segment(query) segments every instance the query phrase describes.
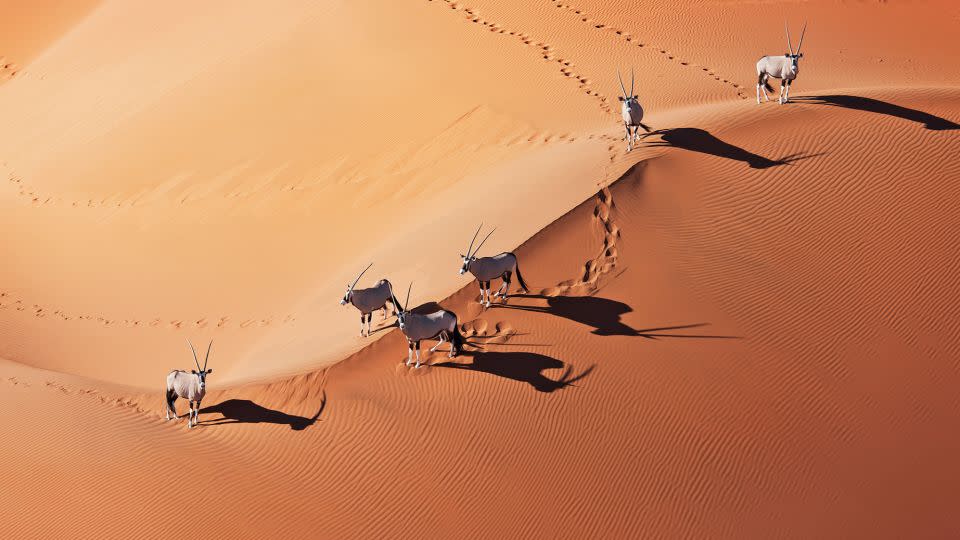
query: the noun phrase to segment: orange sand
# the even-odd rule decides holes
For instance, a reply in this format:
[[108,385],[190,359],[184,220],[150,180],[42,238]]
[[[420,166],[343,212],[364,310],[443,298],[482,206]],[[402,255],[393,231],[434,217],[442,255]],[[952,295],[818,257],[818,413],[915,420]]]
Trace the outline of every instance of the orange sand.
[[[8,231],[0,256],[0,428],[4,436],[0,517],[9,537],[171,537],[183,530],[209,537],[812,537],[952,537],[960,534],[955,505],[960,337],[956,278],[960,265],[960,71],[946,42],[960,21],[956,2],[685,2],[667,7],[651,2],[292,2],[276,4],[104,2],[46,2],[6,8],[0,53],[11,66],[0,80],[0,224]],[[438,300],[457,313],[473,346],[451,361],[442,348],[417,372],[403,366],[407,346],[388,320],[372,338],[359,338],[357,310],[337,305],[345,284],[373,260],[361,287],[387,276],[400,287],[413,281],[413,305]],[[480,221],[498,227],[483,253],[515,249],[532,293],[482,311],[475,283],[457,273],[460,254]],[[192,365],[185,338],[201,346],[214,339],[208,394],[198,429],[162,420],[165,373]],[[783,53],[783,16],[796,28],[810,20],[792,104],[754,103],[755,62],[760,55]],[[616,70],[633,68],[653,135],[629,155],[621,138]]]

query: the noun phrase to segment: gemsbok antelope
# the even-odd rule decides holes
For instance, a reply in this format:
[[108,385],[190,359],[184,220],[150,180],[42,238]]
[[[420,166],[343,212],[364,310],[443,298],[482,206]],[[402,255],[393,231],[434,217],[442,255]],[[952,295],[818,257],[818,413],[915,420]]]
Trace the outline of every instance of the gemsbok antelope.
[[188,415],[188,427],[193,428],[198,422],[198,415],[201,402],[205,395],[205,379],[208,374],[212,373],[212,369],[206,368],[213,340],[209,343],[203,368],[200,367],[196,353],[192,343],[188,340],[197,368],[189,373],[182,370],[174,370],[168,374],[166,382],[166,402],[167,410],[166,419],[169,420],[172,412],[174,421],[179,418],[176,412],[175,402],[177,398],[182,398],[188,401],[190,409]]
[[626,91],[619,70],[617,72],[622,94],[619,98],[621,105],[621,112],[626,132],[627,148],[628,152],[632,150],[634,142],[639,141],[638,128],[642,128],[648,133],[652,132],[650,128],[642,122],[644,114],[644,112],[638,101],[638,96],[634,94],[634,72],[631,68],[631,90],[629,94]]
[[761,90],[766,101],[770,101],[767,91],[774,91],[767,80],[771,77],[781,79],[779,103],[783,104],[789,102],[789,93],[792,83],[796,79],[799,69],[798,65],[799,59],[803,57],[801,50],[806,27],[805,21],[796,53],[794,53],[788,27],[785,22],[785,29],[789,51],[782,56],[765,56],[759,59],[756,65],[758,78],[757,89],[757,104],[761,103],[760,96]]
[[429,350],[433,352],[446,341],[450,341],[451,347],[449,357],[454,358],[463,347],[465,340],[458,327],[458,316],[453,312],[445,309],[441,309],[432,313],[421,314],[409,311],[409,300],[412,287],[411,282],[404,304],[400,304],[394,296],[392,300],[398,308],[398,323],[408,342],[408,358],[406,365],[411,364],[415,350],[416,360],[415,369],[420,367],[420,341],[426,339],[439,339],[438,343]]
[[[374,263],[370,263],[357,277],[352,284],[347,284],[346,291],[339,305],[350,303],[361,312],[361,323],[360,328],[362,338],[371,335],[372,317],[372,311],[382,310],[382,320],[387,319],[387,303],[391,301],[391,286],[388,280],[384,279],[379,280],[373,287],[365,289],[354,289],[358,281]],[[392,310],[394,315],[398,312],[395,303]]]
[[485,242],[496,229],[491,230],[474,251],[473,244],[483,224],[478,228],[468,248],[466,255],[460,254],[463,261],[462,266],[458,273],[462,275],[468,271],[472,273],[479,283],[481,292],[480,303],[486,307],[490,307],[490,283],[492,279],[502,278],[503,282],[493,297],[501,297],[503,302],[507,301],[512,276],[515,272],[521,291],[525,292],[529,290],[520,272],[517,256],[513,253],[507,252],[488,257],[477,258],[476,255]]

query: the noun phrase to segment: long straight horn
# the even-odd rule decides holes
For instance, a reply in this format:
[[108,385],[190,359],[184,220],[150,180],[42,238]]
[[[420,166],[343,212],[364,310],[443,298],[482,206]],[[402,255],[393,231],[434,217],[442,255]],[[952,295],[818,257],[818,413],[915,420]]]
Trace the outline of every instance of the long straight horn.
[[394,293],[392,288],[392,284],[388,281],[388,287],[390,291],[391,297],[392,300],[395,306],[400,312],[404,312],[405,310],[404,306],[400,305],[400,304]]
[[796,54],[800,54],[802,46],[803,39],[805,34],[805,30],[807,25],[807,23],[805,20],[801,35]]
[[408,287],[408,291],[406,299],[404,303],[404,311],[406,311],[406,306],[410,305],[409,304],[410,293],[412,288],[412,281]]
[[622,78],[620,73],[618,69],[617,71],[619,84],[620,84],[621,90],[624,97],[624,98],[628,98],[625,88],[623,84]]
[[496,229],[495,227],[494,229],[489,232],[483,240],[478,246],[476,250],[475,249],[474,254],[478,253],[480,249],[486,241],[493,233]]
[[471,251],[473,247],[473,245],[478,234],[482,227],[483,223],[481,223],[471,241],[466,254],[469,258],[471,255]]
[[785,28],[786,36],[788,41],[788,45],[789,51],[791,55],[794,54],[790,37],[788,26],[785,20]]
[[200,367],[196,353],[191,341],[188,338],[188,343],[193,353],[193,355],[198,370],[200,370]]
[[630,95],[631,97],[635,95],[634,92],[634,86],[635,88],[634,81],[634,70],[635,69],[631,68],[631,90]]
[[372,265],[373,263],[371,262],[357,277],[354,281],[350,287],[351,291],[355,286],[359,280]]
[[208,359],[212,345],[212,339],[208,345],[208,348],[206,353],[204,365],[202,371],[206,371]]

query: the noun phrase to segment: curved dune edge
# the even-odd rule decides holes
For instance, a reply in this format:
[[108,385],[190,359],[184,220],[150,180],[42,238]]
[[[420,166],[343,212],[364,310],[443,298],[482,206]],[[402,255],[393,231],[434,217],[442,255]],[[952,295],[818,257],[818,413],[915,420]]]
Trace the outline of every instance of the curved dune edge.
[[[539,295],[480,312],[472,283],[441,302],[461,314],[470,340],[483,346],[451,362],[439,352],[418,372],[400,366],[406,347],[393,331],[332,367],[278,380],[218,389],[214,378],[202,426],[191,432],[161,420],[161,395],[0,361],[0,378],[9,385],[0,398],[0,420],[7,428],[5,480],[30,488],[2,496],[0,511],[12,535],[162,536],[173,515],[207,509],[195,532],[226,536],[444,536],[467,530],[490,536],[653,536],[674,537],[955,536],[960,527],[952,516],[949,489],[960,475],[954,456],[960,442],[946,427],[960,419],[957,397],[959,339],[956,312],[960,188],[960,89],[854,91],[856,98],[800,99],[788,107],[717,106],[717,116],[664,115],[655,127],[673,130],[649,140],[649,148],[609,166],[621,178],[557,219],[517,248],[525,276]],[[169,477],[179,467],[189,468],[190,494]],[[59,508],[54,519],[39,519],[44,504]]]
[[[0,87],[0,186],[0,212],[9,230],[30,231],[7,236],[8,263],[0,269],[0,282],[19,315],[0,314],[0,357],[115,383],[150,388],[171,366],[189,364],[182,338],[217,340],[218,377],[225,384],[268,380],[330,365],[366,345],[356,335],[356,315],[336,305],[343,287],[367,261],[376,261],[374,272],[402,283],[414,280],[421,301],[443,297],[465,282],[454,273],[456,249],[480,221],[507,223],[490,242],[491,251],[514,247],[625,171],[641,154],[624,157],[617,122],[617,70],[636,69],[639,94],[654,127],[695,127],[719,135],[745,117],[779,139],[781,130],[750,112],[756,54],[780,52],[783,16],[812,21],[797,92],[822,93],[834,88],[891,85],[918,87],[956,85],[957,65],[940,37],[954,31],[957,3],[935,0],[923,9],[892,1],[863,7],[826,2],[678,2],[595,0],[520,3],[498,0],[359,3],[300,2],[281,9],[265,4],[206,3],[175,9],[163,4],[112,1],[70,2],[67,11],[46,10],[60,0],[7,10],[4,22],[31,36],[23,42],[15,31],[0,37],[0,52],[28,68]],[[714,125],[684,110],[719,103]],[[20,12],[42,19],[48,27],[18,24]],[[439,232],[430,224],[440,220],[449,224]]]

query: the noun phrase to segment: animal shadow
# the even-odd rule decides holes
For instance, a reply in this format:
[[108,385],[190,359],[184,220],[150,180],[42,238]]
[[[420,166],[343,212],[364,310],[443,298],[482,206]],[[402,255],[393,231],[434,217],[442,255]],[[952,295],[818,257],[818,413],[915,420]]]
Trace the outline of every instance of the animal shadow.
[[832,106],[869,112],[891,116],[923,124],[926,129],[935,131],[960,129],[960,125],[947,119],[922,111],[871,98],[851,95],[825,95],[821,96],[802,96],[790,99],[803,103]]
[[[579,374],[574,375],[572,366],[554,358],[541,354],[525,352],[474,352],[462,354],[472,357],[472,362],[468,365],[455,362],[434,363],[433,367],[461,369],[486,373],[509,379],[527,383],[540,392],[549,393],[570,386],[575,382],[584,378],[593,370],[595,366],[591,366]],[[544,370],[564,368],[562,375],[557,379],[552,379],[543,374]]]
[[498,308],[546,313],[568,319],[593,328],[591,333],[602,336],[624,336],[641,337],[649,339],[668,338],[735,339],[735,336],[664,333],[673,330],[683,330],[707,326],[707,323],[701,323],[641,329],[636,329],[628,325],[621,320],[622,315],[633,311],[631,307],[623,302],[595,296],[568,296],[516,295],[517,298],[532,298],[546,300],[548,306],[533,306],[494,304]]
[[711,155],[742,162],[755,169],[764,169],[782,165],[787,165],[800,160],[818,156],[823,154],[804,155],[800,154],[794,154],[777,159],[771,159],[751,152],[722,140],[702,129],[685,127],[659,130],[643,135],[643,139],[649,136],[660,135],[660,140],[649,142],[646,146],[661,147],[672,147]]
[[288,414],[278,411],[266,408],[252,401],[244,399],[230,399],[208,407],[201,409],[199,413],[220,413],[224,418],[203,421],[202,424],[209,425],[244,423],[264,423],[289,425],[292,430],[299,431],[311,426],[316,423],[326,406],[326,395],[324,391],[322,402],[316,414],[310,418]]

